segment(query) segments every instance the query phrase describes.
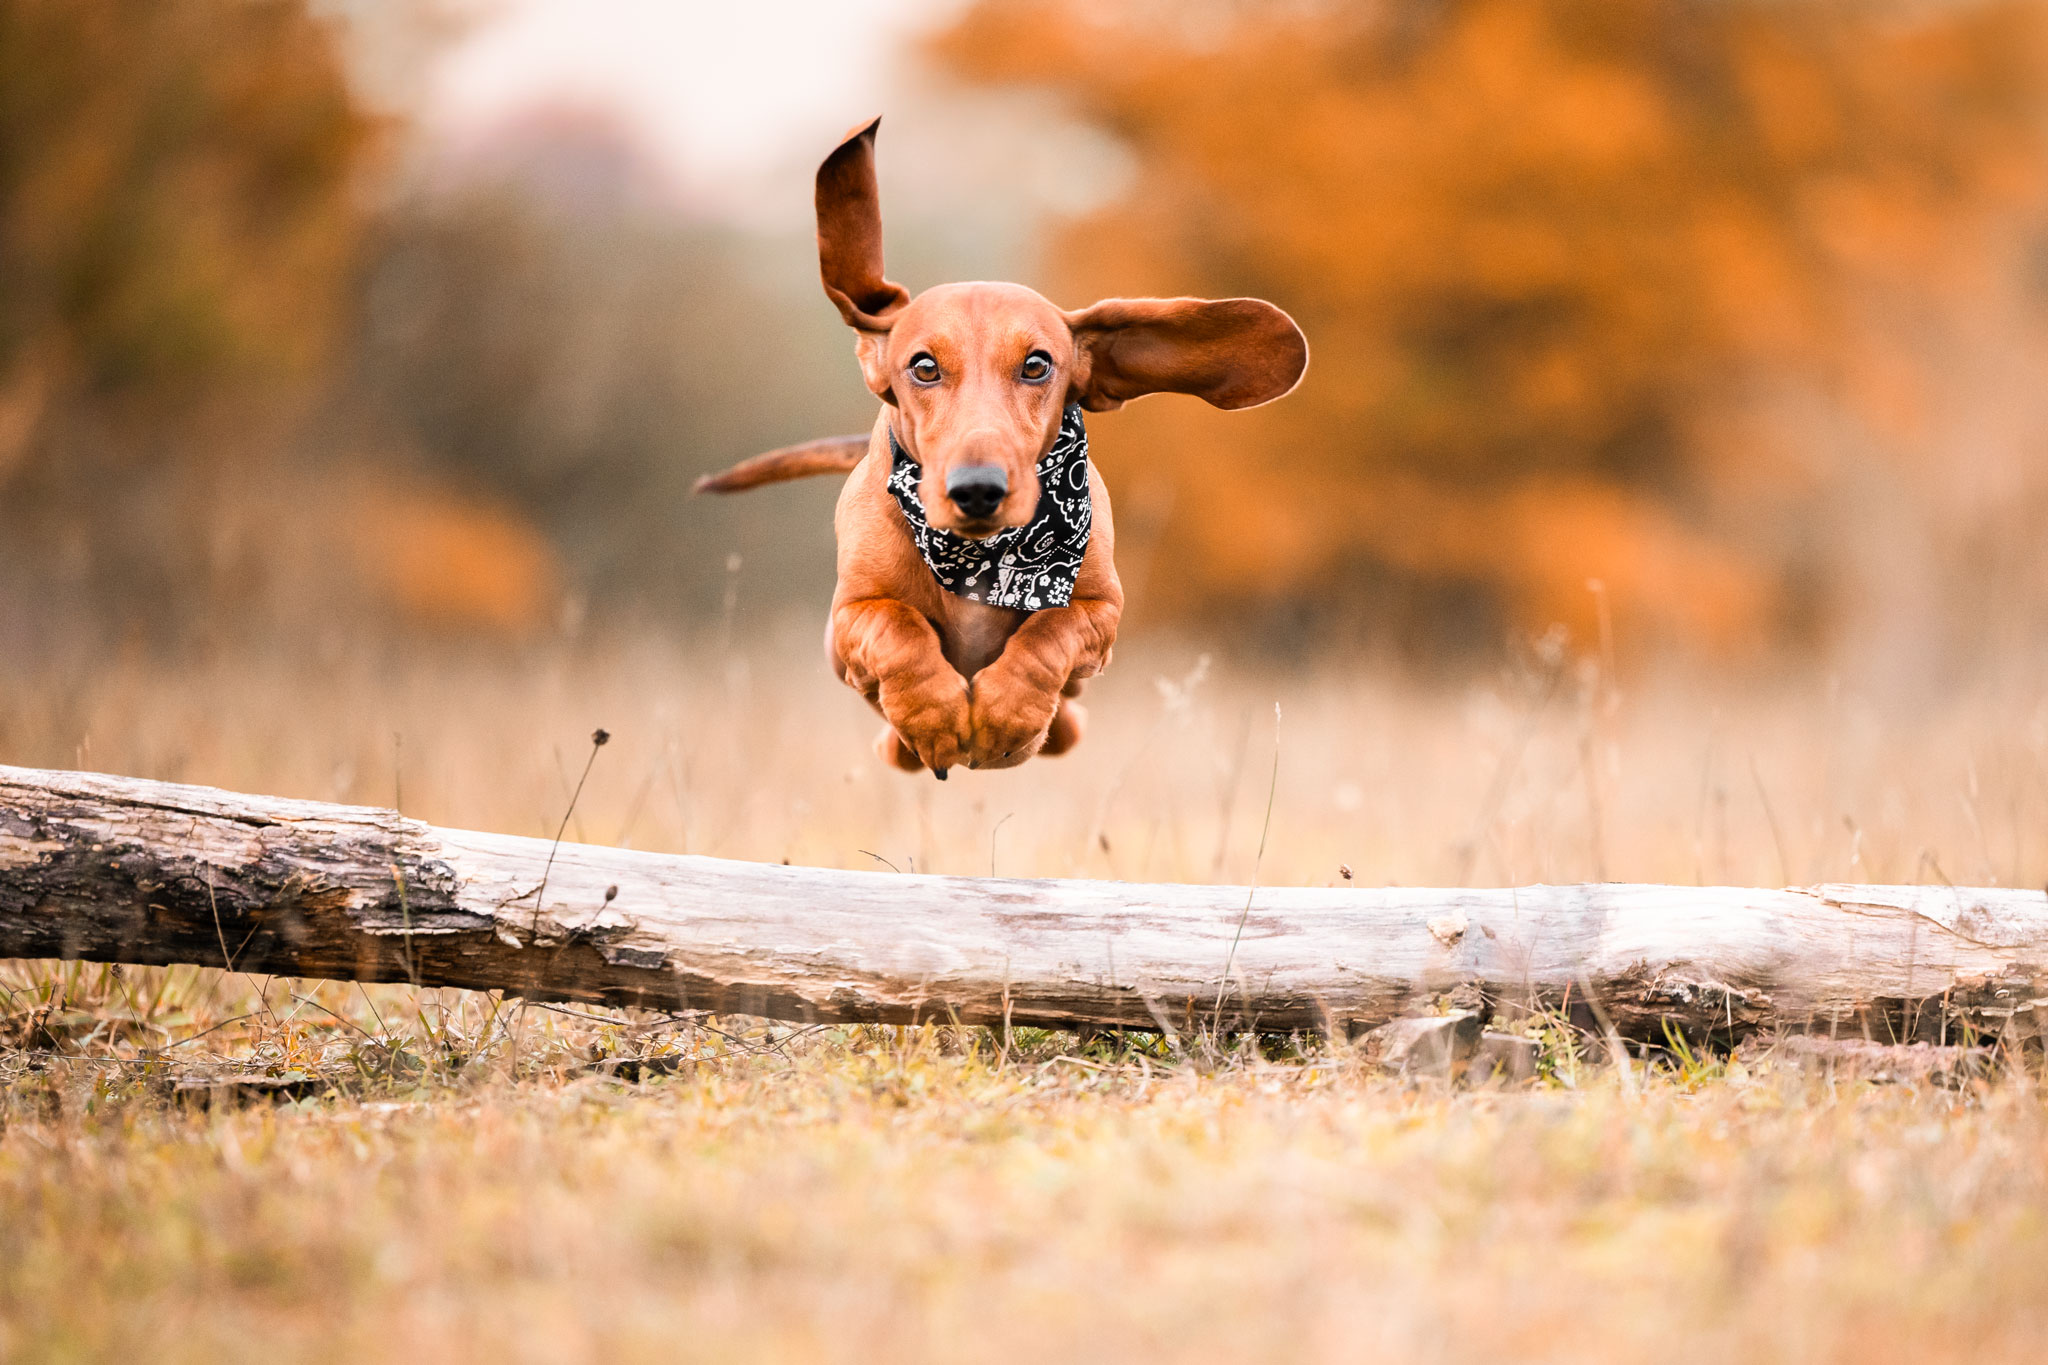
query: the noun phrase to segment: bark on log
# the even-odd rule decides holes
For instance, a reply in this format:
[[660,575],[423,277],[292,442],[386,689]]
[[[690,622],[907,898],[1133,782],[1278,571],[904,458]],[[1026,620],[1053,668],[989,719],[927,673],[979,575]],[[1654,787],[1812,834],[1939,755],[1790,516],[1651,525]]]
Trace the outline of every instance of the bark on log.
[[1832,885],[1782,891],[1613,884],[1485,889],[1260,888],[950,877],[771,866],[436,828],[389,811],[255,796],[109,776],[0,767],[0,957],[195,964],[269,974],[494,989],[530,998],[759,1015],[797,1021],[911,1021],[1189,1029],[1220,1015],[1226,1028],[1356,1030],[1423,1009],[1447,992],[1462,1005],[1571,1007],[1600,1028],[1656,1040],[1668,1020],[1696,1036],[1741,1037],[1763,1027],[1956,1042],[1959,1027],[2030,1036],[2048,1008],[2048,897],[2041,890]]

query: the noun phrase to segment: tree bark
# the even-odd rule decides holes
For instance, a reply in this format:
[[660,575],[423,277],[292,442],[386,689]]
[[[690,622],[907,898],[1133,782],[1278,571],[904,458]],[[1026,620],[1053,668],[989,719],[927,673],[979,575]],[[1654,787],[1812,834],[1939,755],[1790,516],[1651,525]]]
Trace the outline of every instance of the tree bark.
[[255,973],[500,990],[526,998],[767,1016],[792,1021],[917,1021],[1154,1029],[1355,1030],[1428,1009],[1440,998],[1493,1010],[1566,1009],[1587,1026],[1657,1040],[1667,1025],[1731,1040],[1765,1028],[1958,1042],[1964,1030],[2033,1037],[2035,1012],[2048,1013],[2048,897],[2041,890],[1833,885],[1777,890],[1615,884],[1482,889],[1240,887],[951,877],[773,866],[437,828],[386,810],[260,797],[120,777],[0,767],[0,956],[222,967]]

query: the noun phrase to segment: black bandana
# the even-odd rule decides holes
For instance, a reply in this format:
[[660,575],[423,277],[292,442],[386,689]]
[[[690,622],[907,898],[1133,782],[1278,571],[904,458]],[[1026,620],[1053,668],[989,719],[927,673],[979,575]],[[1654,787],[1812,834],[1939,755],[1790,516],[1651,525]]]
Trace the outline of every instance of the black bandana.
[[917,492],[922,470],[890,433],[893,460],[888,485],[911,530],[921,555],[942,587],[960,596],[992,605],[1028,611],[1068,605],[1089,537],[1092,516],[1085,431],[1080,405],[1069,403],[1052,446],[1035,467],[1043,490],[1033,519],[1023,527],[1009,527],[980,542],[930,526]]

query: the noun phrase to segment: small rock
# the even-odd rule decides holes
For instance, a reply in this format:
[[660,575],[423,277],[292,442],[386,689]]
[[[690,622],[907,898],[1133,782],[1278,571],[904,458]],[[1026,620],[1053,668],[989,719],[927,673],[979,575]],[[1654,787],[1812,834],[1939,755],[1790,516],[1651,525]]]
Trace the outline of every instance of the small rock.
[[1405,1075],[1453,1076],[1475,1054],[1484,1030],[1483,1018],[1475,1011],[1457,1010],[1441,1015],[1395,1019],[1368,1032],[1363,1039],[1368,1057],[1389,1072]]
[[1449,1011],[1470,1010],[1486,1015],[1490,1014],[1484,990],[1478,983],[1471,981],[1462,981],[1438,997],[1437,1007]]

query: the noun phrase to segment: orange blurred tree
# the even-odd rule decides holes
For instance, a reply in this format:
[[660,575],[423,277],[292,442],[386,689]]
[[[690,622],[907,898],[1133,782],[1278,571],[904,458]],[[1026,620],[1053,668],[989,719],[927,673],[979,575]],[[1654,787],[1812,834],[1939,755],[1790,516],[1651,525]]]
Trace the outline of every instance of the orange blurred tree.
[[1058,232],[1047,260],[1055,293],[1070,305],[1114,293],[1262,294],[1295,313],[1314,353],[1302,390],[1268,410],[1226,419],[1162,399],[1104,419],[1103,461],[1150,600],[1171,610],[1316,599],[1426,649],[1486,642],[1563,620],[1585,641],[1599,631],[1603,597],[1627,636],[1737,654],[1826,623],[1836,551],[1824,531],[1846,448],[1913,450],[1930,316],[1967,312],[2024,284],[2048,214],[2048,24],[2031,0],[1933,6],[1805,0],[1394,0],[1376,4],[1145,0],[982,0],[933,45],[948,70],[978,83],[1047,86],[1129,146],[1137,174],[1121,201]]

